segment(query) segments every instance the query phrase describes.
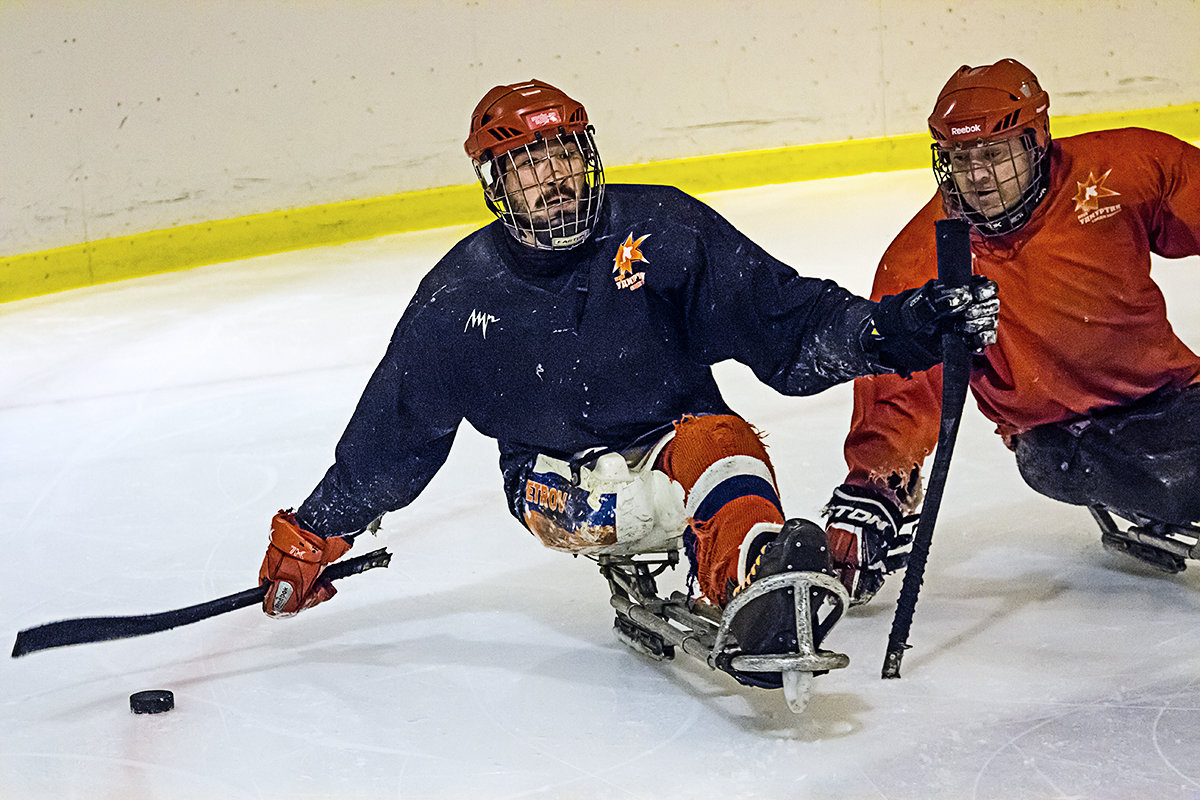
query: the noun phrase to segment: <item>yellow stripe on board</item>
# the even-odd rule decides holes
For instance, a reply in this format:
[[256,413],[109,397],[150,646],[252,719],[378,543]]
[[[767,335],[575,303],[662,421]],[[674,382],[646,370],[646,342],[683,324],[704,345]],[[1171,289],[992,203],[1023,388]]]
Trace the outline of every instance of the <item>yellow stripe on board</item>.
[[477,186],[454,186],[385,197],[273,212],[164,229],[28,254],[0,258],[0,303],[9,301],[98,284],[304,248],[343,243],[395,233],[474,221],[485,222],[491,217],[482,204],[482,189]]
[[[33,253],[0,257],[0,303],[146,275],[304,248],[337,244],[396,233],[491,220],[478,185],[445,187],[376,198],[266,213],[146,232]],[[674,185],[692,194],[875,172],[929,167],[929,138],[924,133],[661,161],[605,169],[610,183],[654,183]],[[1051,119],[1053,136],[1067,136],[1091,130],[1135,126],[1165,131],[1187,141],[1200,140],[1200,103],[1184,106]]]

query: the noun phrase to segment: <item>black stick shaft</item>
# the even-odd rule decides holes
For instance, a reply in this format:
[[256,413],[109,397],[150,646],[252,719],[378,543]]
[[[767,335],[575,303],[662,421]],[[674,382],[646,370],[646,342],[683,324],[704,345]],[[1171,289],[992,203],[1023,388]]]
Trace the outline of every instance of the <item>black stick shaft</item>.
[[[927,484],[926,492],[893,621],[882,671],[882,678],[899,678],[901,661],[905,650],[931,546],[934,527],[941,502],[970,377],[970,353],[966,345],[957,335],[943,335],[943,384],[941,417],[937,448]],[[939,279],[947,285],[967,286],[971,273],[971,255],[968,223],[957,219],[936,221],[937,257]]]
[[[261,603],[268,587],[264,584],[240,592],[188,607],[146,615],[82,618],[70,619],[49,623],[24,630],[18,633],[12,653],[13,658],[42,650],[71,645],[135,637],[165,630]],[[336,580],[377,567],[387,567],[391,554],[384,548],[363,555],[332,564],[321,574],[324,579]]]

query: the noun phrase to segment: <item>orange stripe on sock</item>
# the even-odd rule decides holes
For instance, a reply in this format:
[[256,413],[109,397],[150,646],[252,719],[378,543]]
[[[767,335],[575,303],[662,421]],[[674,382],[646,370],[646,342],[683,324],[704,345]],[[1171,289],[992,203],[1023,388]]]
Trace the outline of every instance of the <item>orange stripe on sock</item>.
[[760,458],[775,475],[766,449],[754,428],[746,421],[734,415],[709,415],[705,416],[686,416],[677,423],[675,435],[659,457],[657,467],[679,482],[687,492],[713,463],[730,456],[743,455]]

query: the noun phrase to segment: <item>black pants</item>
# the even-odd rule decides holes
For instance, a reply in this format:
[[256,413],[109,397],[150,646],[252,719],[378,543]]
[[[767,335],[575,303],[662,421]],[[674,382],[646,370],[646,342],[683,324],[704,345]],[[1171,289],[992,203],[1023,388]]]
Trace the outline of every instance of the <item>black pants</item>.
[[1018,468],[1026,483],[1040,493],[1060,501],[1076,505],[1103,505],[1122,516],[1138,515],[1157,521],[1180,525],[1200,521],[1200,385],[1193,385],[1182,391],[1157,392],[1130,405],[1104,411],[1077,421],[1044,425],[1013,437]]

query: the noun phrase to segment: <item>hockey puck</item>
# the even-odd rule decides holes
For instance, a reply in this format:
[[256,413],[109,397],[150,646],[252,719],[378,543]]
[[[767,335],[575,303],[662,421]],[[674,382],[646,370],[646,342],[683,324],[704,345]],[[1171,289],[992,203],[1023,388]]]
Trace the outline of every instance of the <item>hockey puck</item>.
[[130,697],[130,709],[133,714],[155,714],[169,711],[174,708],[174,697],[172,692],[168,690],[148,690],[134,693]]

